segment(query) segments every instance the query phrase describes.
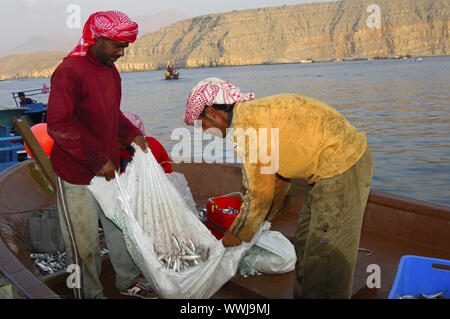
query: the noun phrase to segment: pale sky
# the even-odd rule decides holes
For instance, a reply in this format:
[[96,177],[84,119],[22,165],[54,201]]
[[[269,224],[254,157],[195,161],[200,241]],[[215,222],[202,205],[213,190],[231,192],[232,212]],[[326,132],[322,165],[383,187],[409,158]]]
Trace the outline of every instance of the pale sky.
[[[6,55],[14,51],[17,46],[28,41],[31,37],[40,36],[52,37],[57,34],[67,38],[78,37],[81,33],[83,25],[90,14],[96,11],[117,10],[122,11],[131,17],[154,14],[165,10],[176,9],[191,17],[205,14],[274,6],[290,5],[303,3],[331,1],[329,0],[228,0],[224,1],[210,0],[165,0],[161,1],[149,0],[0,0],[0,43],[0,55]],[[81,28],[67,28],[67,21],[72,12],[66,12],[71,4],[78,5],[81,11]]]

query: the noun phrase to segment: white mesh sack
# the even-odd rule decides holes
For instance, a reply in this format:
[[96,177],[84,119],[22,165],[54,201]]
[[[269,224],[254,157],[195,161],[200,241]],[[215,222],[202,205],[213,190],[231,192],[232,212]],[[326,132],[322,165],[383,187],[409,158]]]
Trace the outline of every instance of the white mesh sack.
[[[145,154],[137,145],[132,144],[136,151],[132,162],[128,165],[125,173],[108,182],[102,177],[94,177],[88,188],[97,200],[106,216],[122,229],[128,251],[146,279],[150,281],[161,298],[208,298],[218,291],[220,287],[233,277],[246,250],[250,248],[261,232],[267,226],[264,222],[250,243],[243,242],[240,246],[225,248],[211,233],[187,204],[170,181],[150,151]],[[179,243],[193,241],[196,246],[209,251],[207,259],[180,272],[167,267],[157,258],[163,254],[176,250],[178,245],[173,235],[177,238]]]
[[184,175],[180,173],[176,172],[171,172],[173,173],[165,174],[172,183],[186,203],[192,212],[194,212],[197,217],[198,217],[196,205],[191,192],[187,181]]

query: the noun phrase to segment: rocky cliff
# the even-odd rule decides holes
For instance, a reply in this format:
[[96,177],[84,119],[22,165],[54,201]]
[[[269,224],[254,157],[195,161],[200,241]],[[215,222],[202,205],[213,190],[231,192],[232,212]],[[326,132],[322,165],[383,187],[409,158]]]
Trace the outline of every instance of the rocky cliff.
[[[128,50],[126,57],[119,62],[122,70],[140,70],[162,68],[169,63],[181,67],[206,67],[210,66],[300,62],[302,60],[329,60],[335,58],[355,58],[379,56],[412,55],[424,56],[449,54],[449,14],[450,2],[446,0],[351,0],[335,2],[305,4],[208,15],[185,20],[154,33],[144,36]],[[377,4],[380,9],[380,28],[368,26],[368,19],[377,12],[366,9],[372,4]]]
[[[116,63],[120,71],[136,71],[160,69],[172,64],[179,68],[205,67],[227,65],[237,65],[283,63],[293,63],[311,59],[317,61],[340,59],[367,58],[377,56],[415,55],[420,56],[449,55],[449,20],[450,4],[448,0],[348,0],[333,2],[304,4],[289,6],[275,7],[206,15],[180,21],[168,27],[141,37],[127,49],[126,55]],[[37,70],[32,63],[29,67],[36,74],[42,74],[42,70]],[[0,79],[5,79],[3,67],[0,72]],[[374,4],[379,8],[379,12],[372,8]]]
[[0,80],[27,78],[49,77],[58,65],[67,54],[63,52],[37,52],[39,53],[23,54],[19,54],[0,57]]

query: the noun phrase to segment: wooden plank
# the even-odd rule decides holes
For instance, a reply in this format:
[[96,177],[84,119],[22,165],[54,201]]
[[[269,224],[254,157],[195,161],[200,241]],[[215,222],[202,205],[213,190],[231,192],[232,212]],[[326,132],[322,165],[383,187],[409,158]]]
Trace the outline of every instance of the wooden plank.
[[47,179],[55,191],[56,189],[56,175],[51,165],[50,159],[45,153],[34,135],[25,119],[21,115],[19,119],[15,117],[13,118],[13,122],[17,130],[22,137],[24,142],[26,143],[29,150],[32,154],[34,158],[42,169]]

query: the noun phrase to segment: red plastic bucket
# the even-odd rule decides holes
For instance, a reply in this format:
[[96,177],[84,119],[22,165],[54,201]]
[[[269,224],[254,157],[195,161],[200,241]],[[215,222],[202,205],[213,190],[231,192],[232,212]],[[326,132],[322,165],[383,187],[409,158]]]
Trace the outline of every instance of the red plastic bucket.
[[243,199],[243,195],[240,193],[232,193],[223,196],[214,198],[210,198],[207,203],[207,218],[206,225],[212,233],[218,240],[222,239],[225,233],[229,228],[239,213],[229,214],[224,213],[220,210],[231,208],[239,210],[242,204]]

